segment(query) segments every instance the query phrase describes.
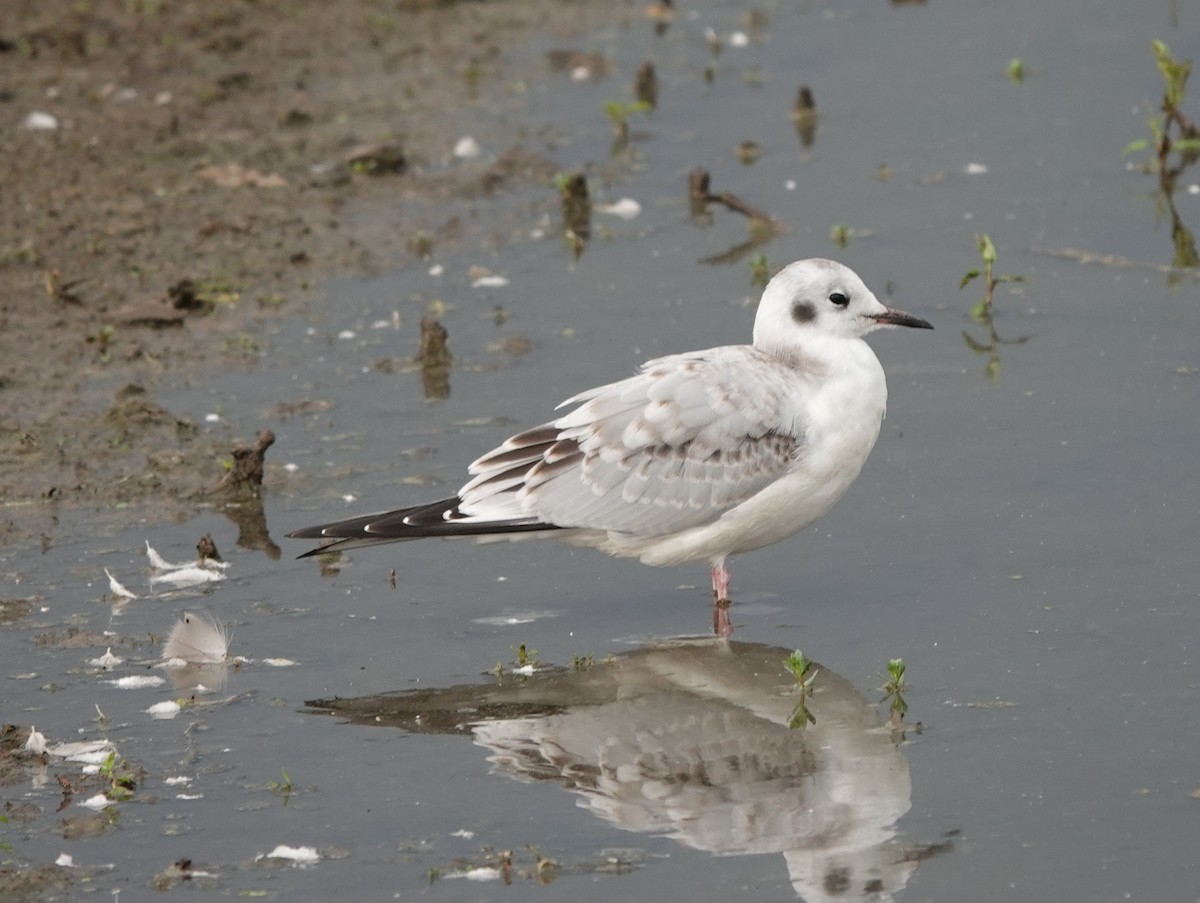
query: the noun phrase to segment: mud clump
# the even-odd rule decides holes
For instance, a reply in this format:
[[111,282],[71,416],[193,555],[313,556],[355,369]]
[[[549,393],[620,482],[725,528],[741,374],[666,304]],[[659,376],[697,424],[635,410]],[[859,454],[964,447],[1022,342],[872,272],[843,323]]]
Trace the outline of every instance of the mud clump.
[[417,358],[421,371],[425,398],[432,400],[449,398],[450,393],[450,384],[449,377],[453,361],[448,345],[448,331],[437,319],[426,317],[421,320],[420,347]]
[[[235,445],[232,450],[233,463],[230,469],[214,488],[213,492],[229,498],[240,497],[256,497],[260,495],[265,469],[265,453],[276,441],[275,435],[272,431],[265,429],[260,431],[254,445]],[[212,548],[215,553],[215,545]]]

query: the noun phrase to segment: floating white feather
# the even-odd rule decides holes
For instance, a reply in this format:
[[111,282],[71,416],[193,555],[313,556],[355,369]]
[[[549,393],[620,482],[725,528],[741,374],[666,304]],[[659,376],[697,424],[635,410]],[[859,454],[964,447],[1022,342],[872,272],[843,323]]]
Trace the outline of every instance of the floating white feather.
[[229,637],[227,630],[210,614],[199,612],[184,612],[180,619],[173,627],[163,650],[163,660],[178,660],[190,664],[220,664],[227,660]]

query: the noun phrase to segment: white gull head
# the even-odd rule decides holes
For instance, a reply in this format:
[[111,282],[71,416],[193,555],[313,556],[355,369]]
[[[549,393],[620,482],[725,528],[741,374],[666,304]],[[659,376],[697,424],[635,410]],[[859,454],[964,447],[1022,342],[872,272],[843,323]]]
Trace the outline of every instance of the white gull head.
[[857,339],[878,328],[889,326],[932,328],[926,321],[883,305],[853,270],[833,260],[813,258],[797,261],[785,267],[771,279],[762,296],[753,332],[753,346],[765,351],[779,353],[784,356],[821,338],[842,339]]

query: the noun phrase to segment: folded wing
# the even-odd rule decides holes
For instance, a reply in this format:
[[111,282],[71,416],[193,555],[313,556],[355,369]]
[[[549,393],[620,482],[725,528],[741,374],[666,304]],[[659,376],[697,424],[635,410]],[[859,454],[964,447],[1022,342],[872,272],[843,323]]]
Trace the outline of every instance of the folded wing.
[[798,376],[749,346],[736,346],[651,360],[634,377],[582,393],[561,404],[579,406],[559,419],[514,436],[470,466],[475,478],[462,489],[458,509],[465,521],[513,521],[530,518],[543,525],[605,530],[641,536],[662,535],[708,523],[779,478],[802,451],[804,425],[785,413],[798,407],[786,402],[796,390]]

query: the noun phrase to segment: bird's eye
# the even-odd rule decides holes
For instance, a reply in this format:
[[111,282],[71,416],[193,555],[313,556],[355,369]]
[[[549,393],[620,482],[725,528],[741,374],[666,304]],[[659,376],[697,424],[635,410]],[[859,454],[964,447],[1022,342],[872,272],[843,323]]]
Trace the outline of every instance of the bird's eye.
[[833,292],[829,297],[830,302],[839,307],[846,307],[849,303],[849,298],[844,292]]

